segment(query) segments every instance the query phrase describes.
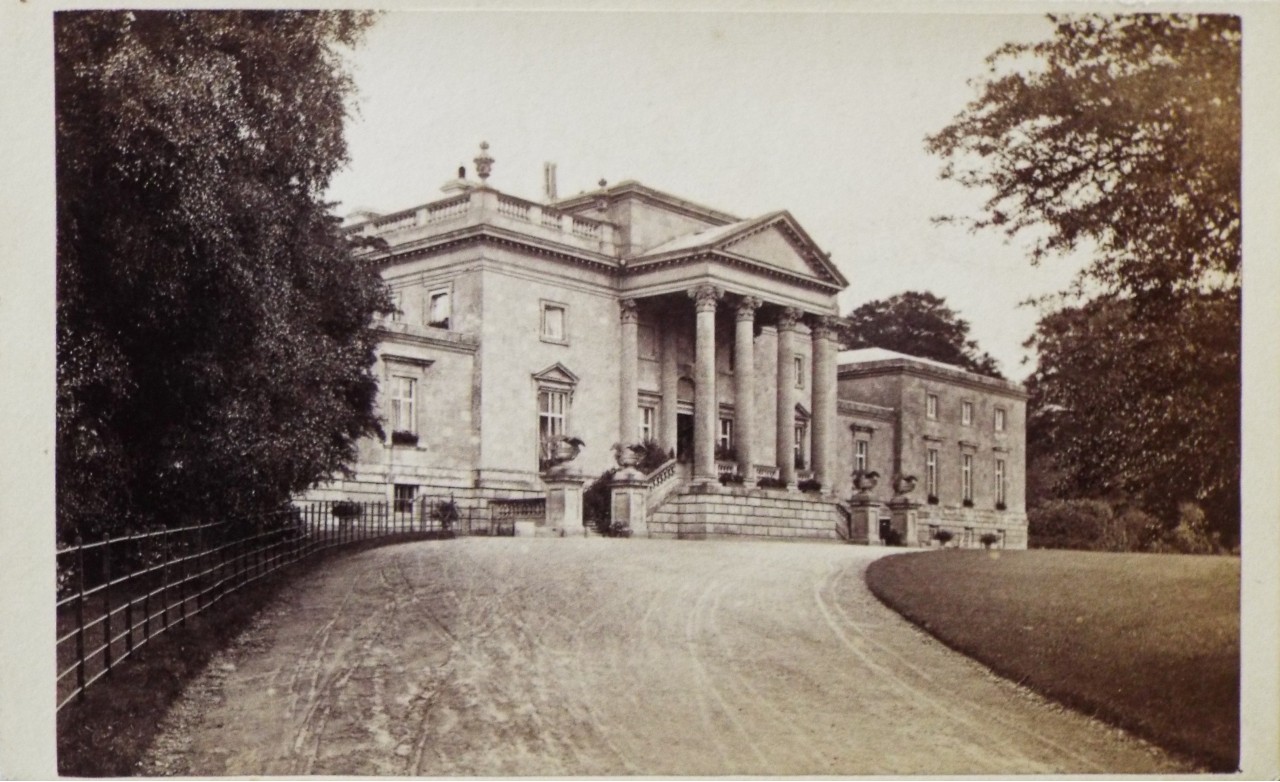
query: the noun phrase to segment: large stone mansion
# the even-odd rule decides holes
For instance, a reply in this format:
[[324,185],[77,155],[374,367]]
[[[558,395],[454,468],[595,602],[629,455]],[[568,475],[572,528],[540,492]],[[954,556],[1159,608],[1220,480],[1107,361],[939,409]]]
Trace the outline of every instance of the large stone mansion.
[[[644,481],[647,522],[636,534],[695,538],[722,535],[878,540],[892,529],[890,504],[912,506],[911,526],[898,530],[909,544],[928,545],[934,529],[948,528],[964,546],[991,531],[1007,547],[1025,547],[1025,392],[1016,384],[973,374],[945,364],[877,349],[839,351],[831,320],[848,280],[786,210],[744,219],[629,181],[558,199],[551,166],[543,204],[507,195],[487,184],[493,161],[482,146],[473,181],[461,169],[439,200],[389,214],[358,213],[345,230],[387,243],[368,253],[391,288],[399,312],[380,322],[378,366],[386,438],[362,442],[352,473],[319,489],[313,497],[379,500],[405,506],[421,495],[445,491],[480,511],[493,503],[546,496],[545,443],[567,434],[586,442],[573,467],[589,480],[615,465],[612,444],[654,440],[678,458]],[[851,483],[857,470],[879,473],[880,480]],[[917,477],[916,490],[902,494],[904,475]],[[725,473],[741,475],[741,482],[720,483]],[[776,488],[755,488],[762,476]]]

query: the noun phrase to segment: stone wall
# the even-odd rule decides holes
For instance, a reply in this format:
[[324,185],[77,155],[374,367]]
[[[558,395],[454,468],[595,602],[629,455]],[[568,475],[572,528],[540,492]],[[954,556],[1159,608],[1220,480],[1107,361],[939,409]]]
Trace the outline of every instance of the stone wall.
[[649,537],[692,539],[727,537],[744,537],[770,539],[841,540],[835,528],[844,522],[833,499],[807,494],[777,490],[730,488],[718,486],[687,488],[671,498],[649,518]]
[[984,509],[972,509],[922,505],[918,513],[918,544],[927,547],[932,545],[932,534],[939,529],[945,529],[953,533],[954,537],[950,545],[971,548],[981,548],[980,538],[984,533],[993,532],[1002,535],[1002,540],[994,548],[1027,549],[1027,517],[1025,513]]

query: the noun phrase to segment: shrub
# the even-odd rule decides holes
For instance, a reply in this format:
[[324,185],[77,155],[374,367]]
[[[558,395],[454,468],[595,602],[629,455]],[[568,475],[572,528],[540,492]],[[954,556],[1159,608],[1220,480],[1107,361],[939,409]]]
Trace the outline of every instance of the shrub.
[[807,479],[797,482],[798,489],[803,492],[816,493],[821,492],[821,483],[815,479]]
[[951,531],[944,529],[939,529],[935,533],[933,537],[940,542],[941,545],[945,547],[954,537],[954,535]]
[[933,494],[929,494],[927,497],[927,503],[931,505],[935,505],[939,504],[939,499],[937,495]]
[[416,446],[420,440],[416,433],[404,430],[397,430],[392,432],[391,437],[391,441],[393,445],[407,445]]
[[885,545],[890,546],[899,546],[903,545],[902,535],[897,529],[889,528],[883,532],[882,539]]
[[1000,541],[1000,535],[993,532],[987,532],[980,536],[979,541],[986,549],[990,549],[994,545]]
[[451,528],[453,524],[459,520],[460,516],[458,505],[452,499],[438,501],[434,506],[432,510],[433,517],[440,521],[443,528],[447,530]]
[[763,476],[757,480],[757,487],[765,489],[786,489],[786,483],[781,479],[768,476]]
[[356,502],[349,500],[341,500],[333,504],[331,508],[331,512],[334,517],[340,519],[351,519],[361,516],[362,512],[361,506]]
[[742,475],[735,473],[724,473],[719,475],[719,482],[723,485],[744,485],[744,478]]
[[654,440],[650,439],[631,447],[641,455],[636,468],[647,476],[672,458],[671,452],[665,449]]
[[611,493],[610,484],[618,468],[611,468],[606,470],[583,491],[583,514],[584,522],[590,524],[599,531],[606,534],[610,533],[611,513]]
[[1100,550],[1121,552],[1130,551],[1143,551],[1148,549],[1153,541],[1157,540],[1163,531],[1161,522],[1155,517],[1137,508],[1130,508],[1111,519],[1110,523],[1105,525],[1100,543]]
[[1179,522],[1177,526],[1152,542],[1151,549],[1167,553],[1206,554],[1219,553],[1222,549],[1219,532],[1209,530],[1204,512],[1197,504],[1189,502],[1179,503]]
[[1101,545],[1104,532],[1112,521],[1113,513],[1109,504],[1099,500],[1076,499],[1049,501],[1028,513],[1029,546],[1033,548],[1053,548],[1087,550],[1097,550]]

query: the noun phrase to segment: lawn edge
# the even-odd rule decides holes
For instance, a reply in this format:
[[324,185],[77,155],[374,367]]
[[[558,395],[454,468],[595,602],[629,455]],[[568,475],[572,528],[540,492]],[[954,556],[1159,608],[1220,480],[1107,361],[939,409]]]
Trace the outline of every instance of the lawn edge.
[[[1023,679],[1014,678],[1017,674],[1002,669],[985,657],[980,649],[970,649],[965,644],[942,635],[922,617],[918,617],[895,603],[873,576],[875,571],[894,556],[873,560],[864,571],[864,583],[879,602],[948,648],[973,660],[1001,679],[1089,718],[1096,719],[1172,754],[1178,759],[1202,768],[1202,773],[1225,774],[1240,773],[1238,750],[1236,757],[1230,758],[1211,751],[1188,746],[1183,741],[1154,735],[1143,723],[1134,720],[1112,709],[1106,704],[1075,693],[1034,686]],[[901,555],[926,555],[942,552],[922,551],[902,551]]]

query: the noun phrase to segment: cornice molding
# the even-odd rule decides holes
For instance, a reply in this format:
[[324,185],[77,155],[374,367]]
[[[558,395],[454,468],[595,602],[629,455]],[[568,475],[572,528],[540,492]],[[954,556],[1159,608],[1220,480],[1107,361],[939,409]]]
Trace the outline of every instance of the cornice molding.
[[906,374],[929,379],[939,380],[973,389],[1023,400],[1029,399],[1029,394],[1014,382],[974,375],[958,368],[951,370],[924,365],[907,359],[885,359],[887,360],[857,364],[848,364],[838,367],[837,378],[870,377],[892,374]]
[[[461,333],[445,332],[438,336],[419,332],[404,332],[386,328],[381,326],[374,326],[373,330],[381,342],[392,344],[396,343],[431,347],[464,354],[473,354],[477,352],[479,345],[479,337]],[[452,333],[453,337],[446,337],[442,334]]]

